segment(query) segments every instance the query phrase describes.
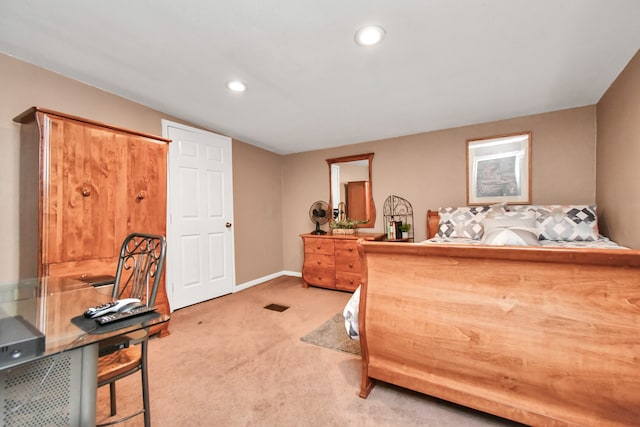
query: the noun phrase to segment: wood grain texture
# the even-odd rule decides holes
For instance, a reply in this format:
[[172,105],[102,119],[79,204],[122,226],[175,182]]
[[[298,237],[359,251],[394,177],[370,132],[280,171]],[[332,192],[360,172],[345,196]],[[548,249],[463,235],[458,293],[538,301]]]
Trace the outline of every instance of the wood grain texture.
[[117,351],[113,353],[103,356],[98,359],[98,384],[129,371],[130,370],[141,364],[141,349],[139,345],[131,345],[131,346]]
[[373,240],[381,240],[384,235],[377,233],[358,233],[353,235],[319,235],[305,234],[301,235],[304,247],[304,259],[302,271],[302,276],[305,287],[309,285],[352,292],[360,285],[361,266],[357,243],[358,239]]
[[363,259],[363,282],[359,322],[363,351],[363,374],[361,396],[366,397],[377,379],[395,384],[527,424],[538,425],[637,425],[640,415],[640,251],[614,250],[465,247],[361,242],[360,249]]
[[357,241],[353,240],[335,240],[336,283],[336,289],[353,292],[360,285],[361,265],[357,249]]
[[438,211],[428,210],[427,212],[426,221],[427,239],[433,238],[436,234],[438,230],[440,217]]
[[369,181],[356,181],[352,182],[348,182],[346,191],[347,195],[346,199],[347,205],[347,215],[349,218],[361,220],[368,220],[372,218],[371,213],[371,199],[370,195],[371,193]]
[[[21,234],[30,245],[21,249],[21,255],[37,261],[32,271],[21,266],[21,273],[28,277],[53,275],[78,279],[99,275],[114,275],[121,245],[126,236],[133,232],[166,235],[167,157],[169,140],[49,110],[33,107],[13,120],[23,124],[25,132],[21,132],[25,172],[21,172],[21,178],[26,184],[20,188],[38,192],[38,215],[28,213],[29,220],[21,222]],[[157,310],[165,314],[170,313],[163,275],[156,301]],[[151,333],[168,334],[168,322],[154,328]],[[28,171],[40,178],[36,187]],[[33,156],[33,147],[38,147],[39,156]],[[30,200],[34,194],[25,196]]]
[[117,255],[120,242],[116,240],[114,211],[116,206],[114,195],[118,181],[124,175],[119,166],[125,162],[123,147],[116,145],[113,132],[94,128],[78,123],[57,118],[42,117],[51,132],[43,134],[47,139],[46,146],[48,162],[45,166],[48,171],[48,186],[42,189],[48,203],[43,203],[45,232],[48,236],[46,250],[43,251],[43,263],[55,263],[88,259],[113,257]]

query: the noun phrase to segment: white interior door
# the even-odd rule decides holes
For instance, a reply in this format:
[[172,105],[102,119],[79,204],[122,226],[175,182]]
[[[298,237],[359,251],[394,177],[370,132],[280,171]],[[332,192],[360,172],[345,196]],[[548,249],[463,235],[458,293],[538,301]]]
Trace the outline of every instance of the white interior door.
[[169,146],[169,204],[168,209],[167,292],[173,310],[233,292],[235,278],[234,267],[233,198],[232,187],[231,138],[163,120],[163,135],[173,141]]

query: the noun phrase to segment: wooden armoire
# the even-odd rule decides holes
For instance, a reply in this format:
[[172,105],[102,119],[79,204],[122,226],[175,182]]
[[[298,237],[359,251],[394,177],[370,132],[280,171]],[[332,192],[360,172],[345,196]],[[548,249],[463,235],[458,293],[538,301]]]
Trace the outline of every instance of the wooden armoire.
[[371,218],[370,197],[370,185],[369,181],[354,181],[346,183],[346,193],[347,215],[349,218],[357,220],[368,220]]
[[[114,275],[122,241],[130,232],[139,232],[166,235],[167,167],[168,139],[116,127],[90,120],[37,107],[33,107],[13,119],[21,124],[20,205],[20,278],[51,276],[71,277],[90,283]],[[155,303],[159,311],[168,314],[170,310],[163,276]],[[151,333],[168,334],[168,322]]]

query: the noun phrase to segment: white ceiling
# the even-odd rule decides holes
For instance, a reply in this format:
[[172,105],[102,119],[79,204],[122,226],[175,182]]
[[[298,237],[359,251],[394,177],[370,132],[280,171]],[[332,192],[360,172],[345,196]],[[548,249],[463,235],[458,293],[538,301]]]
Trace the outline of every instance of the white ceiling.
[[[0,0],[0,51],[129,99],[277,153],[286,154],[595,104],[640,47],[640,0],[172,0]],[[388,35],[379,46],[364,48],[353,43],[355,30],[370,23],[384,27]],[[250,89],[244,94],[231,94],[224,85],[231,78],[243,79]]]

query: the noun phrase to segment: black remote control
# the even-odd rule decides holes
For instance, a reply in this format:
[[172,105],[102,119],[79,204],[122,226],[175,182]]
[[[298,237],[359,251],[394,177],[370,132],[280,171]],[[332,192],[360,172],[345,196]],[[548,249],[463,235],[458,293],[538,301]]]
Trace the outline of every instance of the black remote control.
[[114,322],[119,321],[140,315],[154,311],[155,311],[155,307],[148,307],[143,305],[141,306],[135,307],[128,311],[117,313],[113,313],[102,316],[95,318],[96,322],[102,325],[108,324]]

